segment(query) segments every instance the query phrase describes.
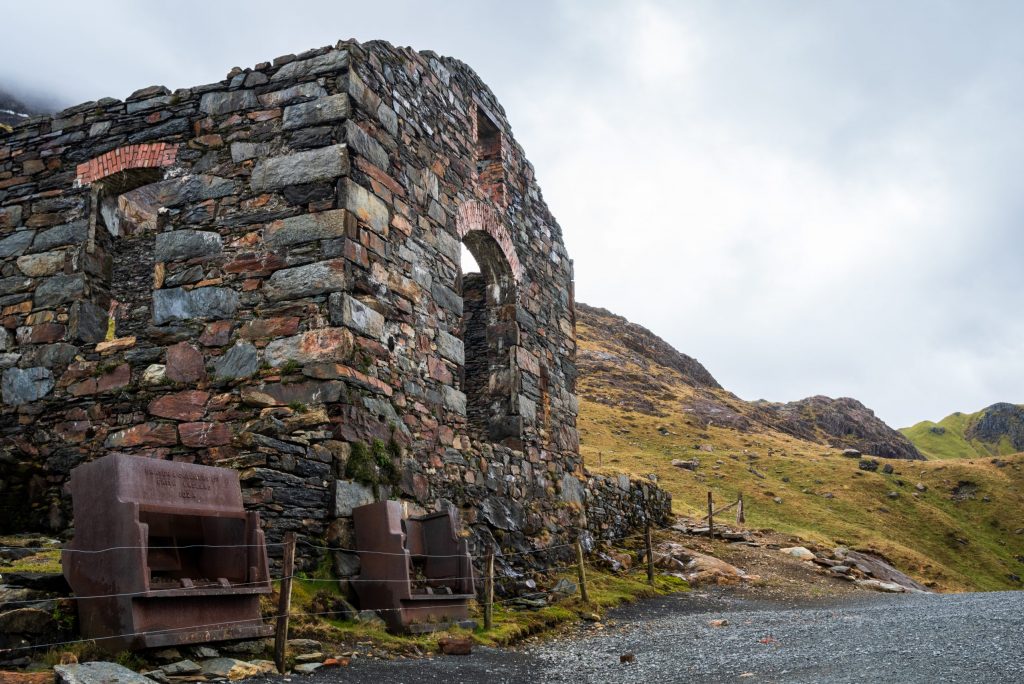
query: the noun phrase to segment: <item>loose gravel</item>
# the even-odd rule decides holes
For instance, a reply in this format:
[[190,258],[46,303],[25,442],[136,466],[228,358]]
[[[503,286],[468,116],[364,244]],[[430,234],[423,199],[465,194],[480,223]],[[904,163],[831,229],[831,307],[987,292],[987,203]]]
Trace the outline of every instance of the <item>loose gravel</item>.
[[[1024,639],[1024,592],[945,595],[855,595],[825,600],[755,600],[721,592],[693,593],[646,601],[615,611],[607,624],[591,625],[511,650],[477,648],[472,656],[390,661],[355,660],[348,668],[319,671],[307,678],[293,675],[292,679],[317,684],[341,682],[405,683],[434,682],[500,683],[509,682],[873,682],[1024,682],[1024,660],[1020,646]],[[711,627],[710,620],[728,620],[727,626]],[[633,653],[633,663],[620,663],[620,656]]]

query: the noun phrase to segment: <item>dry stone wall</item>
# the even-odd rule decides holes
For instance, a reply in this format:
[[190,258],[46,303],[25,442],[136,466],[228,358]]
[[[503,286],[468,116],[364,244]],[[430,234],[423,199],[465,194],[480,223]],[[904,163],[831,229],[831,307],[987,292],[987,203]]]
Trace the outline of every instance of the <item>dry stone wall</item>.
[[[63,531],[71,524],[65,486],[71,467],[110,451],[238,468],[248,505],[261,511],[271,542],[289,530],[334,546],[351,547],[351,507],[382,497],[403,498],[413,511],[451,504],[458,508],[477,548],[533,549],[564,540],[588,522],[595,534],[617,534],[648,514],[663,519],[671,502],[653,486],[586,475],[578,451],[572,261],[500,105],[471,69],[455,60],[380,43],[345,43],[231,72],[225,81],[187,89],[145,88],[123,101],[104,99],[28,121],[0,140],[0,528]],[[469,247],[482,271],[470,279],[472,312],[465,310],[459,244]]]

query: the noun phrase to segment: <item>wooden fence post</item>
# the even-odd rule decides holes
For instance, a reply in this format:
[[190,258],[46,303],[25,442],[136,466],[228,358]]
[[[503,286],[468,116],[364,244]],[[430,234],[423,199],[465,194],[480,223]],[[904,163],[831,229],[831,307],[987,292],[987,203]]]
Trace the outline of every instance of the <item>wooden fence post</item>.
[[714,521],[713,516],[714,512],[713,507],[713,495],[711,491],[708,491],[707,497],[708,515],[708,533],[709,539],[714,539]]
[[645,541],[647,557],[647,570],[648,582],[650,585],[654,585],[654,562],[652,538],[650,523],[648,521],[645,525]]
[[493,549],[487,554],[486,561],[485,595],[484,616],[484,626],[485,630],[491,630],[493,626],[494,581],[494,552]]
[[581,598],[586,603],[590,602],[588,589],[586,583],[586,573],[585,569],[583,551],[581,542],[577,540],[575,545],[578,567],[578,578],[580,586]]
[[742,491],[738,496],[737,506],[736,523],[738,525],[745,524],[745,519],[743,497]]
[[285,674],[285,659],[291,598],[292,578],[294,571],[296,536],[295,532],[286,532],[284,539],[283,576],[281,581],[275,642],[274,655],[275,663],[280,674]]

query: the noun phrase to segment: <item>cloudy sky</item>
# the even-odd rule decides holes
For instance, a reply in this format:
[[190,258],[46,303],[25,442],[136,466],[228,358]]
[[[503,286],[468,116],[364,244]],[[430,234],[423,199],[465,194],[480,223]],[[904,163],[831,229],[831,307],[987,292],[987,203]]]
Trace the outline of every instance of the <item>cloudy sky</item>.
[[792,400],[813,394],[857,397],[896,427],[1002,401],[1024,402],[1024,318],[1021,314],[1024,153],[1024,5],[1011,2],[876,1],[540,2],[197,2],[178,0],[172,3],[20,2],[6,5],[0,56],[0,87],[55,95],[65,104],[129,93],[150,83],[181,87],[220,80],[229,69],[349,38],[379,39],[458,57],[473,66],[503,102],[518,139],[535,165],[547,201],[558,218],[576,266],[578,298],[638,321],[705,364],[723,385],[746,399]]

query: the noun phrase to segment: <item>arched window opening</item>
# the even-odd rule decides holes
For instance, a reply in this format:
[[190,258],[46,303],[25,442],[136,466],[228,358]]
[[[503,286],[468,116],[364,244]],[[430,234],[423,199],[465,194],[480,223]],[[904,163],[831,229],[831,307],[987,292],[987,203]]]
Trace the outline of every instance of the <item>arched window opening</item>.
[[465,360],[460,373],[460,385],[466,396],[468,430],[475,438],[501,442],[517,442],[522,437],[522,419],[514,415],[513,400],[518,388],[511,361],[511,350],[519,341],[518,326],[515,319],[515,283],[512,271],[498,243],[484,231],[471,231],[465,235],[459,287],[463,298],[463,315],[459,333],[464,345]]
[[154,267],[154,241],[161,215],[158,210],[161,205],[158,188],[163,175],[162,168],[141,168],[128,170],[109,176],[93,184],[94,226],[90,248],[90,270],[94,303],[106,309],[114,323],[114,336],[141,335],[150,323]]

